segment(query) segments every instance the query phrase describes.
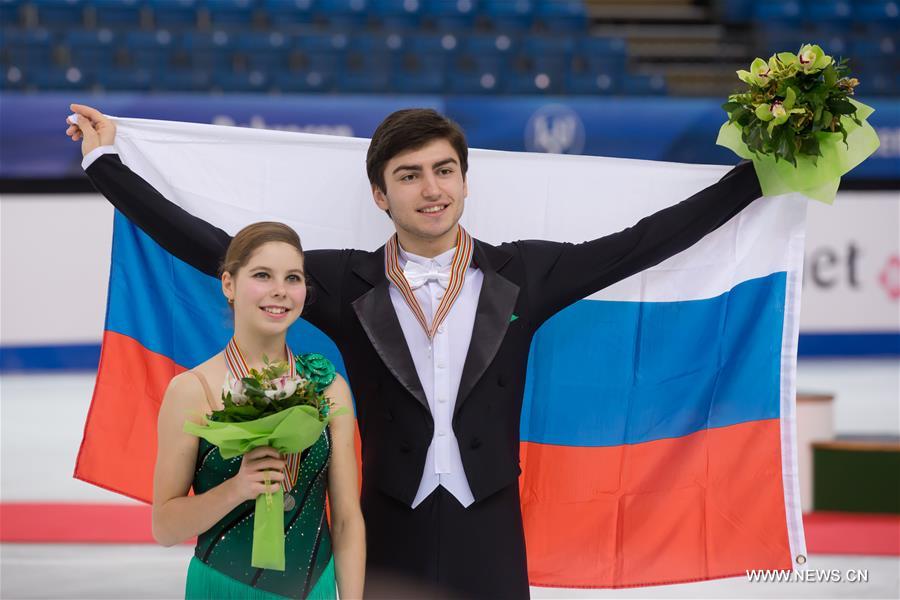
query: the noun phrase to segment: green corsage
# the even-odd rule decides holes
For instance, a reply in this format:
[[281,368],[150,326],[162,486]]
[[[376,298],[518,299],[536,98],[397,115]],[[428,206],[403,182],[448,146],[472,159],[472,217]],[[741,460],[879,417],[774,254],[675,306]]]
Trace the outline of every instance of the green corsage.
[[322,354],[314,353],[305,353],[307,354],[296,355],[295,359],[298,372],[301,376],[316,383],[318,390],[321,391],[328,387],[334,380],[336,376],[336,371],[333,363]]

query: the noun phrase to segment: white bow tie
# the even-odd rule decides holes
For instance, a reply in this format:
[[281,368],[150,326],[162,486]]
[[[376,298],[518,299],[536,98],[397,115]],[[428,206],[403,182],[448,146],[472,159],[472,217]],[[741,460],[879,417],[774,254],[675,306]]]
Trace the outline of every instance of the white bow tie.
[[450,276],[451,266],[442,267],[434,266],[427,266],[408,260],[404,268],[403,273],[413,291],[429,281],[433,280],[446,289],[450,280]]

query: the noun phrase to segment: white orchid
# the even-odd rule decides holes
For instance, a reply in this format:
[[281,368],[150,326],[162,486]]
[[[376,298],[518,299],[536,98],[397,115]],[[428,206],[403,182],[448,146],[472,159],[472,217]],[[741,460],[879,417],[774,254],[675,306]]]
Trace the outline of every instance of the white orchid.
[[296,391],[299,385],[303,382],[302,378],[296,377],[290,377],[286,375],[273,380],[270,384],[271,388],[264,391],[267,398],[272,399],[283,399],[292,396]]
[[223,388],[222,393],[223,397],[230,397],[231,401],[236,405],[245,405],[249,399],[245,392],[245,386],[242,380],[238,379],[236,380],[229,375],[223,384]]

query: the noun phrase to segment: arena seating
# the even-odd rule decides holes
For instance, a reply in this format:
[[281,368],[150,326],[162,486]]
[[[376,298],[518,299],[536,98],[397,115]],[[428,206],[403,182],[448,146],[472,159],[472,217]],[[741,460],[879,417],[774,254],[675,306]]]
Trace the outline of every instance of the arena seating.
[[[866,93],[898,94],[900,9],[896,0],[722,0],[716,1],[658,0],[661,7],[705,10],[709,18],[695,27],[714,28],[713,48],[691,54],[691,39],[684,39],[688,54],[668,50],[667,41],[652,40],[667,26],[658,22],[650,1],[641,12],[634,8],[622,18],[615,15],[623,2],[585,0],[0,0],[0,59],[3,88],[31,90],[107,89],[283,92],[584,94],[679,94],[726,93],[734,83],[734,70],[754,57],[817,40],[836,56],[849,56],[864,79]],[[719,79],[712,87],[692,86],[697,70],[717,73]]]

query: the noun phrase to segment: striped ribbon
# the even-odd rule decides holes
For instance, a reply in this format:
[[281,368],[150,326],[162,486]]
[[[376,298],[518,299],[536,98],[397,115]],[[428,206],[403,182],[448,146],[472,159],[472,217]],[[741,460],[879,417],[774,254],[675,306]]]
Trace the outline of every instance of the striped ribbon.
[[[249,368],[234,338],[231,338],[224,351],[225,360],[232,378],[237,381],[249,376]],[[301,453],[291,453],[286,456],[284,470],[283,468],[284,479],[282,486],[285,492],[290,491],[296,483],[299,475],[301,458]],[[297,376],[296,366],[294,356],[285,342],[285,354],[290,370],[289,374],[292,379]]]
[[405,301],[422,327],[429,339],[433,339],[434,335],[450,311],[464,284],[466,271],[471,261],[473,250],[473,242],[471,237],[462,226],[458,226],[458,232],[456,249],[451,266],[450,280],[444,295],[435,313],[430,326],[416,297],[399,264],[399,247],[397,235],[391,236],[385,247],[386,276],[398,287]]

